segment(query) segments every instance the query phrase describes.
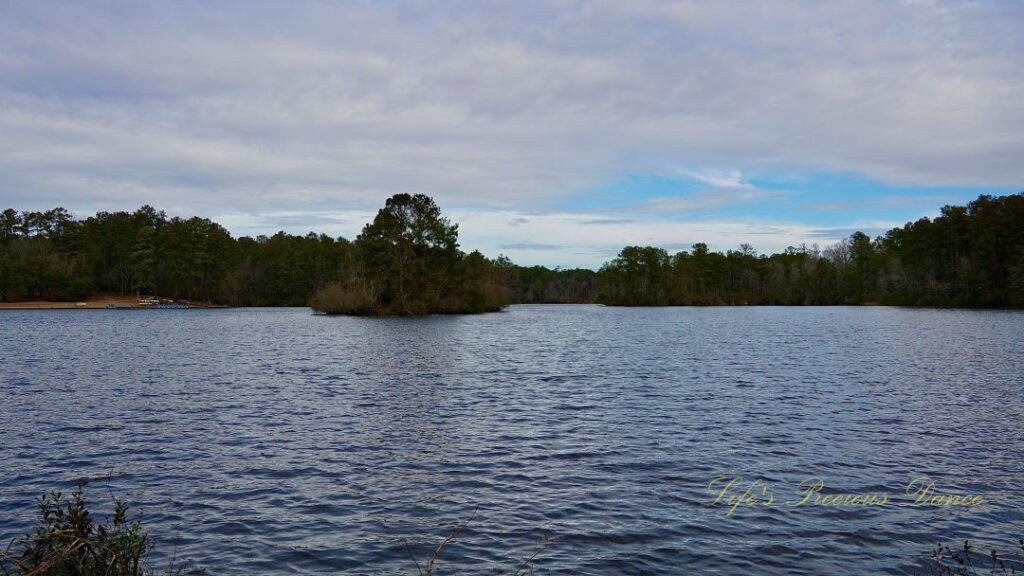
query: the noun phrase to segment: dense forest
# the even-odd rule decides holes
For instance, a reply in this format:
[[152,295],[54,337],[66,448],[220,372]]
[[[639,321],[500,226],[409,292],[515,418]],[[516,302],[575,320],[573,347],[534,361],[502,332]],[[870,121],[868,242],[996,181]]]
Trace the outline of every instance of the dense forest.
[[694,305],[755,304],[804,305],[877,303],[899,305],[1005,307],[1024,307],[1024,193],[1000,197],[982,196],[965,206],[944,206],[936,219],[923,218],[892,230],[873,240],[861,232],[823,249],[803,246],[768,256],[758,255],[748,244],[728,253],[711,252],[704,243],[693,244],[692,250],[671,255],[659,247],[625,247],[614,260],[603,266],[598,274],[598,301],[610,305]]
[[[233,238],[222,226],[205,218],[168,218],[166,214],[147,205],[133,212],[102,212],[80,221],[63,208],[39,212],[5,210],[0,216],[0,301],[48,300],[78,301],[100,291],[128,295],[158,295],[176,299],[240,306],[306,306],[317,291],[328,290],[317,302],[326,306],[328,296],[345,295],[366,312],[387,313],[489,309],[502,303],[548,303],[589,302],[595,299],[596,273],[590,270],[565,270],[517,266],[502,256],[490,261],[478,252],[464,254],[457,245],[457,227],[442,219],[432,200],[424,196],[396,195],[354,242],[321,234],[293,235],[280,232],[271,236]],[[400,220],[418,213],[423,217],[419,223]],[[432,230],[403,228],[408,225],[443,227]]]
[[760,255],[748,244],[728,253],[712,252],[702,242],[673,256],[659,247],[626,247],[599,271],[517,266],[504,256],[490,259],[476,251],[466,254],[458,246],[457,225],[448,221],[428,196],[402,194],[392,197],[354,241],[313,233],[234,238],[220,225],[205,218],[172,218],[148,205],[133,212],[102,212],[80,221],[62,208],[41,212],[20,212],[9,208],[0,215],[0,301],[46,300],[79,301],[97,292],[150,295],[239,306],[313,306],[324,311],[407,314],[493,310],[507,303],[570,303],[595,301],[611,305],[828,304],[876,303],[907,305],[1024,307],[1024,193],[1000,197],[982,196],[965,206],[945,206],[936,219],[923,218],[873,239],[860,232],[824,248],[802,246],[771,255]]

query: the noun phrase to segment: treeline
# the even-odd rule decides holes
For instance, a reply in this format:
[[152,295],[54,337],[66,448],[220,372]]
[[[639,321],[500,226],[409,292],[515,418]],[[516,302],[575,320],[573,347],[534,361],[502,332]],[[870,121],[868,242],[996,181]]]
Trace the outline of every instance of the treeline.
[[[317,291],[326,288],[363,286],[375,304],[368,308],[374,312],[476,309],[490,302],[591,302],[596,296],[596,273],[589,270],[563,270],[516,266],[503,256],[491,261],[478,253],[465,254],[458,249],[457,236],[442,244],[444,257],[402,244],[403,253],[395,254],[386,249],[388,231],[379,226],[357,242],[321,234],[294,235],[280,232],[271,236],[233,238],[222,226],[205,218],[172,218],[148,205],[133,212],[101,212],[80,221],[62,207],[42,212],[4,210],[0,216],[0,301],[49,300],[78,301],[98,292],[160,296],[238,306],[306,306]],[[388,202],[410,206],[418,197],[400,195]],[[393,292],[389,274],[403,274],[398,292]]]
[[710,251],[704,243],[673,255],[657,247],[628,247],[598,272],[517,266],[502,255],[492,261],[478,252],[464,253],[458,247],[457,226],[445,219],[429,196],[394,195],[354,241],[313,233],[234,238],[220,225],[204,218],[173,218],[147,205],[133,212],[102,212],[80,221],[62,208],[41,212],[19,212],[9,208],[0,214],[0,301],[39,300],[83,301],[96,292],[161,296],[239,306],[315,306],[324,311],[388,314],[493,310],[507,303],[571,303],[596,301],[612,305],[682,305],[765,304],[793,305],[878,303],[905,305],[1024,307],[1024,193],[1002,197],[981,196],[966,206],[945,206],[937,219],[923,218],[873,239],[860,232],[824,249],[802,246],[771,255],[758,255],[750,245],[724,253]]
[[604,265],[598,273],[598,302],[626,306],[762,304],[807,305],[880,303],[898,305],[1009,307],[1024,307],[1024,193],[1000,197],[983,195],[966,206],[945,206],[935,219],[924,218],[892,230],[874,240],[860,232],[822,250],[803,246],[768,256],[758,254],[747,244],[737,251],[711,252],[704,243],[693,244],[692,250],[671,255],[661,248],[632,246],[623,249],[616,259]]

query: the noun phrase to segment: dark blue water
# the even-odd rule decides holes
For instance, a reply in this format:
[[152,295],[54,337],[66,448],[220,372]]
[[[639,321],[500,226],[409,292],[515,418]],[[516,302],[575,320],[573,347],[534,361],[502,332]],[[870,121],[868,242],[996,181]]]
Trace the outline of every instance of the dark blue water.
[[[536,558],[537,574],[852,574],[916,572],[936,541],[972,538],[1005,545],[1024,534],[1024,313],[885,308],[692,308],[622,309],[593,306],[517,306],[504,313],[469,317],[374,319],[314,316],[304,309],[153,311],[3,311],[0,316],[0,537],[6,542],[31,528],[34,497],[89,476],[88,495],[99,502],[109,500],[108,490],[128,500],[155,538],[157,568],[173,553],[212,574],[417,573],[405,547],[407,541],[421,563],[458,524],[473,518],[442,554],[438,573],[492,573],[536,552],[547,535],[554,539]],[[814,475],[824,479],[823,493],[888,493],[887,506],[787,506],[799,482]],[[776,499],[771,505],[707,506],[711,479],[738,477],[766,484]],[[982,494],[981,506],[897,507],[909,481],[927,475],[941,493]]]

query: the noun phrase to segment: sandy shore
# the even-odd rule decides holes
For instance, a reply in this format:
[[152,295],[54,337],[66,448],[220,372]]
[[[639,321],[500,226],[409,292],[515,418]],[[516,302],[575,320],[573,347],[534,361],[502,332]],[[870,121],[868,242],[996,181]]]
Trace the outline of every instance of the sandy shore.
[[[104,309],[109,305],[124,305],[139,306],[139,298],[135,296],[123,296],[116,294],[94,294],[89,299],[78,302],[32,301],[27,301],[11,303],[0,303],[0,310],[7,309],[19,310],[32,309]],[[188,306],[195,308],[214,307],[204,303],[192,302]]]

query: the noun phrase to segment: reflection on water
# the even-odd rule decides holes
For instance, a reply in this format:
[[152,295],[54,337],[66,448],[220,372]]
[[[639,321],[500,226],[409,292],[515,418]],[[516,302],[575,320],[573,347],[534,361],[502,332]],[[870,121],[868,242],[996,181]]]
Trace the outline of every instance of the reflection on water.
[[[936,540],[1019,538],[1024,494],[1024,348],[1024,313],[1014,312],[914,310],[890,308],[710,308],[618,309],[595,306],[521,306],[486,316],[376,319],[313,316],[303,309],[112,313],[104,311],[23,311],[0,313],[0,407],[0,537],[6,542],[31,526],[36,496],[88,475],[142,509],[161,553],[192,558],[215,574],[408,573],[415,570],[404,548],[407,540],[423,558],[453,527],[476,513],[474,520],[442,556],[446,566],[461,566],[477,573],[505,567],[536,550],[546,533],[558,539],[537,561],[538,573],[640,574],[709,573],[808,574],[911,573]],[[781,500],[809,475],[823,477],[826,493],[901,492],[914,476],[930,476],[943,491],[984,494],[985,504],[975,508],[740,506],[728,517],[728,508],[707,506],[711,479],[738,476],[770,486]]]

